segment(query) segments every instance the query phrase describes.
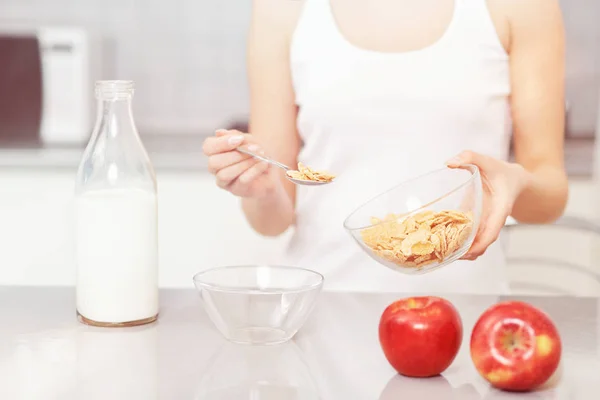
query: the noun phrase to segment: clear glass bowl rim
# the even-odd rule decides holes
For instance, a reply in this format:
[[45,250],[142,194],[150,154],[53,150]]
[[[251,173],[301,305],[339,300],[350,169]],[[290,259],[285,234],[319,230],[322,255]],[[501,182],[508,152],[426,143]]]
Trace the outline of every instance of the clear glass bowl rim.
[[324,276],[318,272],[307,268],[269,264],[248,264],[244,265],[232,265],[210,268],[203,271],[199,272],[193,276],[194,283],[207,289],[214,291],[237,293],[247,293],[249,289],[222,285],[217,285],[203,281],[201,278],[213,272],[237,269],[256,269],[261,267],[265,267],[274,269],[291,271],[304,272],[314,276],[318,280],[314,283],[295,286],[293,288],[277,290],[270,290],[265,292],[265,294],[279,294],[298,293],[312,290],[321,287],[324,281]]
[[94,84],[95,84],[95,87],[120,87],[133,88],[134,84],[134,80],[119,80],[117,79],[113,80],[107,79],[109,80],[96,80]]
[[430,201],[426,204],[413,210],[408,211],[408,213],[415,213],[424,209],[463,188],[473,182],[474,179],[478,178],[480,174],[479,169],[475,164],[465,164],[455,168],[446,167],[433,170],[415,177],[411,178],[393,186],[371,198],[352,211],[345,219],[343,225],[346,230],[350,232],[370,228],[381,224],[385,221],[358,227],[349,227],[349,220],[362,208],[373,201],[403,186],[408,185],[425,177],[439,173],[451,169],[459,169],[471,171],[471,176],[466,181],[439,197]]

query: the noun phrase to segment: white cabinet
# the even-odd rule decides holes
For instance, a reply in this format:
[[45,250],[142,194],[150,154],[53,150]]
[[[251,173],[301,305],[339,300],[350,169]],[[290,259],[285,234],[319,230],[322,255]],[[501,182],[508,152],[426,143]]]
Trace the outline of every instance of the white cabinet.
[[[287,240],[287,235],[274,239],[260,237],[249,228],[234,197],[216,188],[211,177],[205,173],[167,173],[158,173],[159,197],[160,283],[162,287],[192,286],[191,276],[200,270],[221,265],[244,263],[267,262],[282,249]],[[0,169],[0,266],[0,285],[74,285],[73,238],[71,228],[71,206],[74,175],[69,171],[58,170],[45,172],[38,168],[14,172]]]
[[[600,233],[578,227],[578,221],[566,221],[567,225],[544,226],[524,226],[510,229],[507,238],[508,271],[512,290],[519,293],[530,294],[543,294],[593,296],[600,295]],[[597,221],[600,208],[595,187],[591,182],[571,182],[570,198],[566,213],[569,216],[582,218],[582,222]]]

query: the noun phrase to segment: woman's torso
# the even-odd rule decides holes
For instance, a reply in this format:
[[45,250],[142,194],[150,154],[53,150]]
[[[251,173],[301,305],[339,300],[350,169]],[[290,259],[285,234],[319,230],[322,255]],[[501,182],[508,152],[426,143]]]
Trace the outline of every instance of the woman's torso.
[[356,207],[386,189],[404,180],[441,167],[449,157],[468,149],[506,160],[508,156],[510,132],[508,101],[510,90],[508,57],[500,41],[484,0],[455,0],[450,22],[439,39],[421,49],[394,53],[385,53],[363,49],[351,43],[339,28],[329,0],[306,0],[291,43],[290,56],[292,79],[298,107],[297,128],[303,144],[298,160],[309,166],[340,174],[335,184],[322,187],[298,187],[296,197],[297,221],[293,237],[283,262],[318,270],[326,276],[326,289],[393,291],[456,291],[492,293],[503,292],[506,288],[501,243],[494,244],[477,262],[459,261],[434,273],[416,277],[401,275],[378,265],[360,250],[343,228],[343,221]]

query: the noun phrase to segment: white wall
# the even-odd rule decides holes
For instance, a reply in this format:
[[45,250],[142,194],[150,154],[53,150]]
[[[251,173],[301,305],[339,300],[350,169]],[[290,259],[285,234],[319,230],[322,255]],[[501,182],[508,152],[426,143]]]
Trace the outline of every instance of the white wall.
[[[159,228],[161,273],[160,284],[164,287],[191,287],[191,278],[194,273],[210,267],[230,264],[266,262],[283,249],[288,239],[287,235],[277,239],[263,238],[255,234],[247,225],[234,197],[216,188],[210,175],[206,173],[159,172]],[[0,169],[0,285],[70,285],[74,283],[74,267],[70,216],[74,173],[67,170],[43,170],[35,168],[19,170]],[[590,181],[572,181],[568,214],[595,219],[599,211],[595,187]],[[577,261],[588,262],[592,254],[589,241],[583,248],[579,247],[568,256]],[[538,242],[539,233],[522,236],[511,243],[526,249]],[[583,287],[578,279],[571,279],[587,293],[597,289],[593,282]],[[539,280],[534,269],[528,279]],[[547,243],[549,247],[560,248],[561,243]],[[516,278],[523,278],[523,274],[516,270]],[[556,275],[559,281],[565,280],[564,276]]]
[[[176,1],[154,0],[25,0],[1,0],[0,5],[0,27],[15,24],[60,26],[65,25],[82,27],[103,39],[103,79],[133,79],[136,83],[135,114],[141,133],[149,133],[155,131],[180,133],[210,131],[247,112],[248,107],[245,60],[247,27],[248,29],[252,0],[180,0]],[[567,35],[567,97],[571,105],[569,123],[574,134],[584,133],[588,134],[594,130],[600,71],[597,66],[600,61],[600,26],[597,22],[600,4],[597,0],[561,0]]]

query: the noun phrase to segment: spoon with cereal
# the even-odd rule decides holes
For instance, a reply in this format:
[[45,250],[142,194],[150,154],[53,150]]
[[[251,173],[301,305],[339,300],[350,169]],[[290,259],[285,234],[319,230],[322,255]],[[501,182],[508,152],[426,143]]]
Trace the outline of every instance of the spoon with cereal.
[[286,172],[286,178],[292,182],[299,185],[317,186],[327,184],[333,182],[336,176],[323,171],[314,170],[298,162],[298,169],[294,170],[284,164],[261,155],[254,153],[243,147],[238,147],[237,151],[268,163],[282,169]]

